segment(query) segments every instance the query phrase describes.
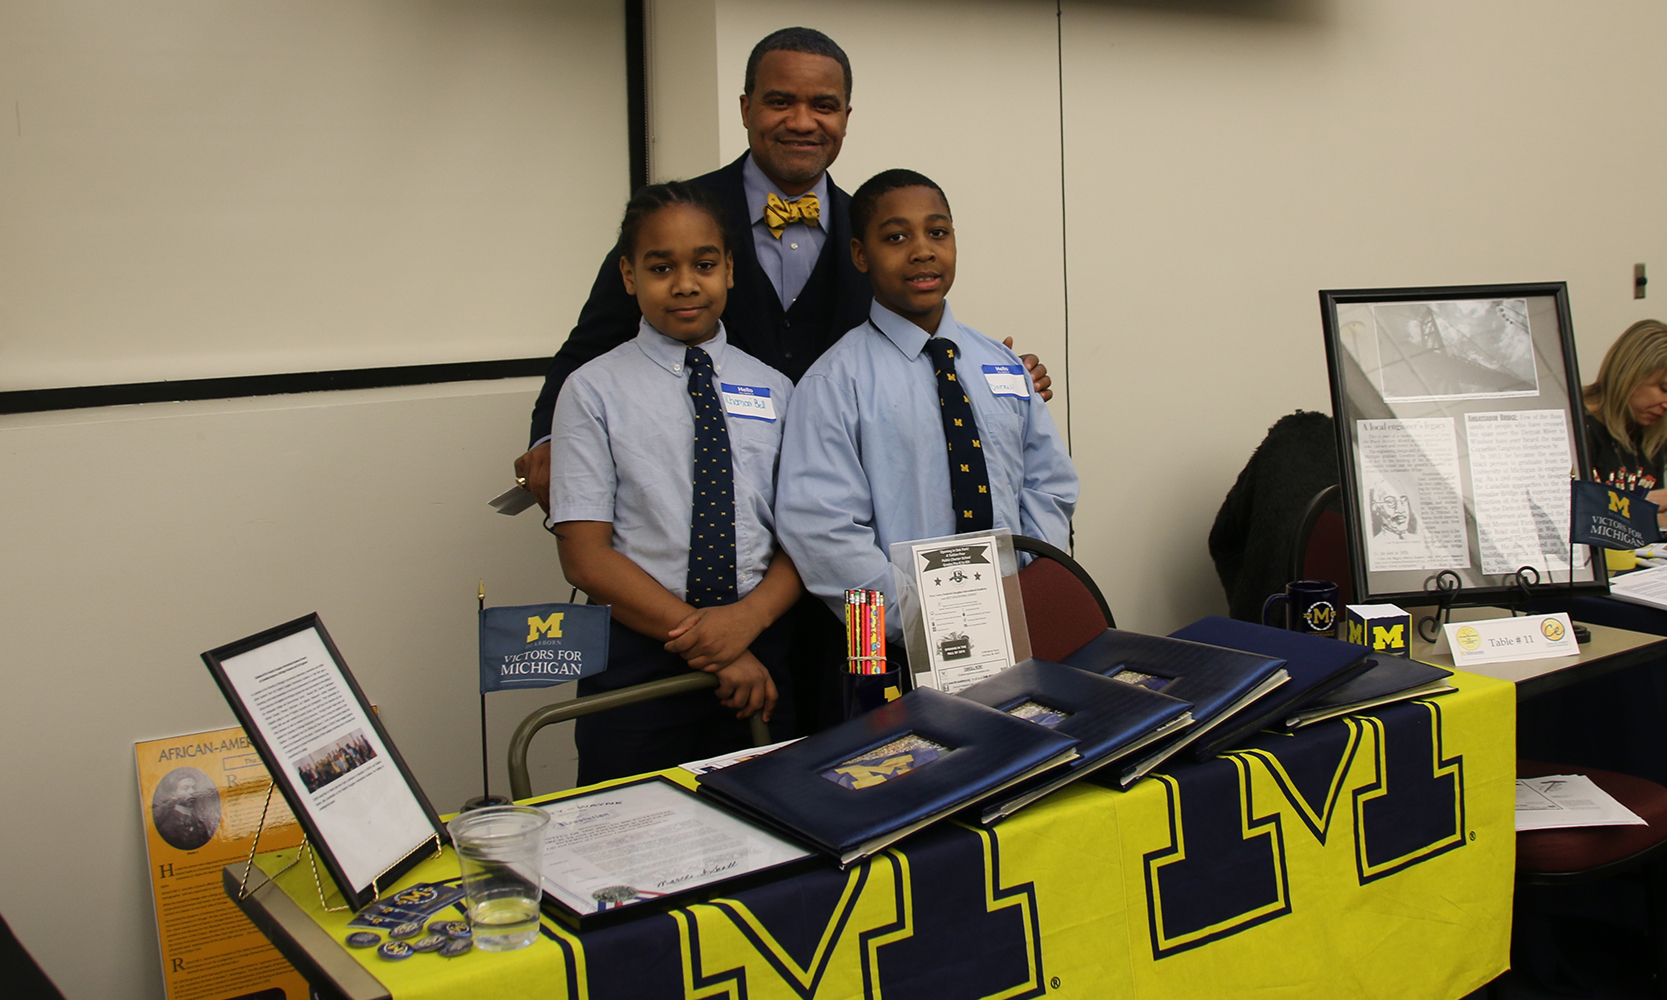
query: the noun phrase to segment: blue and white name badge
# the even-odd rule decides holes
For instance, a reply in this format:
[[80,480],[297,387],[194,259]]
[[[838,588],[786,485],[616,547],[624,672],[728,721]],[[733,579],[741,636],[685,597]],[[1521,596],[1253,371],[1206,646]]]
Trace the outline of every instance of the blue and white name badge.
[[732,416],[773,422],[777,419],[769,387],[746,386],[719,382],[720,390],[726,412]]
[[982,370],[993,395],[1024,399],[1029,398],[1030,394],[1025,377],[1025,370],[1022,365],[983,365]]

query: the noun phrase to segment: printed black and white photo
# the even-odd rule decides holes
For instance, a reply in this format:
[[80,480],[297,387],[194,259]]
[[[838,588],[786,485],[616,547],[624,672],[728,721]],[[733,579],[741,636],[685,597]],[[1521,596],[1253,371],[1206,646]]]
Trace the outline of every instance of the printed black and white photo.
[[1397,402],[1539,395],[1539,386],[1526,299],[1477,299],[1377,304],[1371,306],[1384,400]]

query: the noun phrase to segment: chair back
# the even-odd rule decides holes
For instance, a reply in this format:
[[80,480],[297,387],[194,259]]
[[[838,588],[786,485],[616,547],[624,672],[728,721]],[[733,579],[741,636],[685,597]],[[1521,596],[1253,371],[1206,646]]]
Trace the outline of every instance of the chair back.
[[1035,557],[1018,575],[1033,657],[1059,662],[1108,629],[1115,627],[1115,621],[1102,593],[1087,572],[1068,554],[1040,540],[1016,535],[1013,539],[1015,550],[1032,552]]
[[1311,500],[1298,527],[1291,556],[1290,580],[1315,579],[1332,581],[1339,586],[1341,604],[1353,604],[1352,575],[1343,514],[1331,507],[1337,500],[1340,492],[1338,485],[1330,485],[1319,491]]

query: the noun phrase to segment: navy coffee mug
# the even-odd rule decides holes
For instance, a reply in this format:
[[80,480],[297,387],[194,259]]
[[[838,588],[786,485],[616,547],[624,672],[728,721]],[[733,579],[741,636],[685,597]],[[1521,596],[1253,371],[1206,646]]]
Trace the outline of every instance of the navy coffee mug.
[[[1268,598],[1263,607],[1263,624],[1330,638],[1336,638],[1340,611],[1340,592],[1337,584],[1322,580],[1298,580],[1288,584],[1284,593],[1276,593]],[[1283,601],[1288,602],[1284,622],[1272,621],[1276,604]]]

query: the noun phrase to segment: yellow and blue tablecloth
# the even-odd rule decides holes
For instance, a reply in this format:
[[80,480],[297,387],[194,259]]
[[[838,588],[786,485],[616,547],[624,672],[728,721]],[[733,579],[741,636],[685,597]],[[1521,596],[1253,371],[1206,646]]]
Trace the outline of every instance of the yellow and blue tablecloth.
[[[1292,736],[1265,735],[1206,763],[1179,765],[1122,793],[1079,782],[987,830],[952,822],[938,824],[848,871],[822,868],[727,896],[579,935],[547,919],[539,942],[522,952],[385,962],[366,950],[353,953],[400,1000],[468,996],[586,1000],[647,997],[767,1000],[940,1000],[1025,997],[1106,998],[1463,997],[1504,970],[1508,959],[1514,853],[1514,690],[1510,684],[1460,673],[1455,693],[1312,726]],[[324,913],[305,863],[279,874],[278,883],[338,942],[346,936],[349,913]],[[420,865],[401,884],[456,878],[457,862],[448,854]],[[277,852],[259,859],[268,873],[281,870],[294,852]]]

